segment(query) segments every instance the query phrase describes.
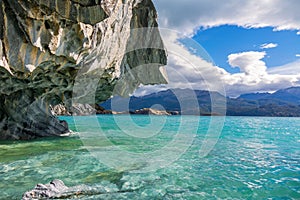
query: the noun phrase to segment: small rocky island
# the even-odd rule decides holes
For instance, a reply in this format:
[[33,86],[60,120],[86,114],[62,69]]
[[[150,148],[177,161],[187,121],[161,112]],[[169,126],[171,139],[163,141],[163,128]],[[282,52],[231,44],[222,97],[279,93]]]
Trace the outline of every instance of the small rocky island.
[[[102,102],[110,98],[113,93],[123,96],[130,93],[141,84],[167,83],[160,69],[167,61],[166,53],[157,26],[157,13],[151,0],[130,0],[126,1],[118,0],[63,0],[59,1],[37,0],[30,0],[17,1],[1,0],[0,5],[0,102],[0,140],[25,140],[48,136],[59,136],[67,134],[69,130],[66,122],[55,117],[50,110],[50,105],[63,104],[70,108],[75,103],[93,104]],[[134,77],[128,85],[124,79],[126,73]],[[114,86],[121,82],[118,89],[114,91]],[[90,85],[91,79],[95,85]],[[135,30],[142,27],[142,31]]]

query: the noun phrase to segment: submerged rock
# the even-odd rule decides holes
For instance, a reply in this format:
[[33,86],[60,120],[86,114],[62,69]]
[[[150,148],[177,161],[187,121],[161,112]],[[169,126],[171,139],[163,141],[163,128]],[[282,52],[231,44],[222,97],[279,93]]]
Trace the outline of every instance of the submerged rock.
[[[132,93],[135,88],[142,84],[166,83],[164,76],[159,68],[167,62],[166,55],[157,26],[157,17],[155,8],[150,0],[112,0],[90,1],[65,0],[59,1],[33,0],[16,1],[0,0],[0,129],[0,140],[9,139],[30,139],[38,137],[64,135],[70,131],[65,123],[58,120],[49,109],[49,105],[63,104],[69,107],[77,103],[86,104],[95,104],[106,100],[113,94],[126,95]],[[125,74],[130,74],[131,79],[128,84]],[[146,28],[139,31],[134,30],[138,28]]]
[[37,184],[34,188],[34,189],[23,194],[22,200],[38,199],[57,198],[63,197],[64,194],[68,193],[69,188],[63,183],[63,181],[57,179],[52,181],[48,184]]
[[103,185],[95,185],[91,186],[85,185],[79,185],[71,187],[66,186],[63,181],[56,179],[47,184],[38,184],[31,190],[24,193],[21,200],[46,199],[108,199],[104,197],[111,197],[115,194],[119,194],[123,193],[132,192],[135,190],[131,188],[125,189],[119,189],[116,184],[111,183],[107,183]]

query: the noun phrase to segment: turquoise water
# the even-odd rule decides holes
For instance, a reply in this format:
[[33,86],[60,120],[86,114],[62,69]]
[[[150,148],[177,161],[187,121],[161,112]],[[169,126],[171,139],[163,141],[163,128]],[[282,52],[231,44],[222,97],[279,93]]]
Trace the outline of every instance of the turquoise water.
[[[0,142],[0,199],[20,199],[22,194],[26,191],[33,188],[37,183],[46,183],[54,179],[61,179],[69,186],[84,184],[91,186],[103,186],[113,191],[117,190],[121,192],[111,192],[96,196],[83,197],[90,199],[232,199],[300,199],[300,118],[267,118],[245,117],[226,117],[222,133],[210,135],[206,133],[221,125],[223,118],[215,117],[178,116],[162,117],[157,116],[150,118],[146,116],[113,116],[108,115],[93,117],[62,117],[69,122],[71,129],[81,132],[67,138],[56,138],[39,140],[27,142]],[[213,148],[206,157],[202,157],[201,150],[205,144]],[[220,137],[214,147],[216,137]]]

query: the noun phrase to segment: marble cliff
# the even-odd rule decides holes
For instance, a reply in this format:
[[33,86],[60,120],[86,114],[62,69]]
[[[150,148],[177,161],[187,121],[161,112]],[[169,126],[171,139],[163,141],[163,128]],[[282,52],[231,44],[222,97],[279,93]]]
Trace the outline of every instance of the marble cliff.
[[[166,53],[157,27],[157,16],[156,11],[151,0],[21,0],[0,0],[0,128],[0,139],[30,139],[48,136],[59,136],[67,134],[69,130],[66,122],[58,120],[49,110],[49,105],[63,104],[70,107],[74,103],[99,103],[107,99],[114,93],[125,95],[129,94],[140,84],[166,83],[160,68],[167,63]],[[129,83],[125,80],[126,74],[130,74],[132,79]]]

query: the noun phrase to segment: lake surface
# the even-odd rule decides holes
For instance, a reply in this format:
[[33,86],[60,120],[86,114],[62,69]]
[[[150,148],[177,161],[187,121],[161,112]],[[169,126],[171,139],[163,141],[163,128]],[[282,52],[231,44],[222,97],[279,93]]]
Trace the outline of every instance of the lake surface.
[[[24,192],[31,189],[38,183],[47,183],[54,179],[62,179],[67,186],[88,185],[93,187],[102,186],[106,189],[107,193],[96,196],[89,196],[82,199],[230,199],[300,199],[300,118],[270,118],[248,117],[207,117],[185,116],[145,116],[102,115],[85,117],[61,117],[69,122],[70,128],[76,132],[73,136],[65,138],[54,138],[23,142],[0,142],[0,199],[20,199]],[[222,132],[218,131],[223,126]]]

